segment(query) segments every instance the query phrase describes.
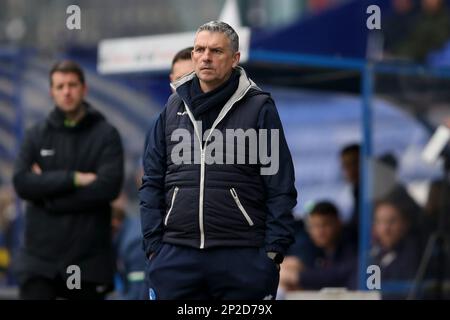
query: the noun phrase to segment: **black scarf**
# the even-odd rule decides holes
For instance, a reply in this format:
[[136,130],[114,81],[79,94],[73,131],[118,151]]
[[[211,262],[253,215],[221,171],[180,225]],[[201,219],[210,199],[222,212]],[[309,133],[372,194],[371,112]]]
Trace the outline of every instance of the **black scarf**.
[[202,121],[203,132],[212,127],[213,122],[214,122],[225,104],[236,91],[239,84],[240,73],[234,68],[228,80],[212,91],[205,93],[201,90],[199,79],[194,77],[190,87],[189,104],[191,108],[195,119]]

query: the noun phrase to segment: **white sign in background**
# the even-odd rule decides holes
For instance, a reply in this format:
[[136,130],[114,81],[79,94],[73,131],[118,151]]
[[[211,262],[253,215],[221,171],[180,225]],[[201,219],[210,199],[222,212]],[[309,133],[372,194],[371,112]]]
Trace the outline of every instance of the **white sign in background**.
[[[183,33],[169,34],[139,37],[114,39],[107,39],[100,42],[98,50],[98,72],[102,74],[107,74],[131,72],[156,71],[161,71],[170,69],[172,60],[175,54],[180,50],[189,46],[193,46],[195,37],[195,32],[185,32]],[[239,36],[240,42],[241,62],[245,62],[248,60],[250,40],[250,29],[245,27],[235,29]]]

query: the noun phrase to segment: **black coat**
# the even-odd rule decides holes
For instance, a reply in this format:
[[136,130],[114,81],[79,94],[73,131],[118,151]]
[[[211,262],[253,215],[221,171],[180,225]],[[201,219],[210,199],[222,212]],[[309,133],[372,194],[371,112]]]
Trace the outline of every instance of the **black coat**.
[[[68,266],[74,264],[79,266],[81,271],[81,281],[85,281],[106,284],[112,284],[114,271],[111,244],[111,213],[110,202],[117,197],[122,185],[124,160],[122,143],[118,131],[106,121],[102,115],[86,103],[86,116],[74,127],[65,126],[63,113],[55,108],[46,120],[36,125],[27,131],[16,162],[13,180],[16,191],[21,198],[27,201],[23,248],[14,264],[20,283],[33,275],[53,277],[59,273],[63,278],[69,276],[66,272]],[[76,187],[74,183],[74,171],[97,173],[97,181],[86,187]],[[32,163],[37,163],[43,171],[41,175],[34,174],[31,170]]]
[[312,259],[311,260],[312,265],[307,265],[305,262],[305,270],[301,272],[300,281],[300,286],[305,290],[319,290],[326,287],[344,287],[350,290],[355,290],[357,283],[357,252],[355,246],[344,239],[340,239],[336,249],[332,254],[326,254],[322,249],[315,247],[310,247]]

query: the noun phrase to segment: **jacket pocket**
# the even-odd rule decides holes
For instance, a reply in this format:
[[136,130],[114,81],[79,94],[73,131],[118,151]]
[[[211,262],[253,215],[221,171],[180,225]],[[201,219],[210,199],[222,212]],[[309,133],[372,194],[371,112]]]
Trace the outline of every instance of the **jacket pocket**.
[[176,186],[172,195],[171,204],[171,205],[167,213],[164,221],[164,225],[167,226],[168,220],[170,215],[173,208],[176,197],[179,190],[178,186],[177,188]]
[[254,224],[252,220],[241,203],[237,194],[236,190],[233,187],[232,189],[231,187],[230,192],[238,208],[243,215],[246,220],[250,226],[253,226]]

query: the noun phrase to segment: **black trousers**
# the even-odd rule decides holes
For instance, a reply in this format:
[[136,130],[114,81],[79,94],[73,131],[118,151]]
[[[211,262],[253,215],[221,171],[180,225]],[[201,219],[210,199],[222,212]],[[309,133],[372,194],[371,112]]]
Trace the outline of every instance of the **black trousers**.
[[20,286],[19,291],[20,299],[25,300],[52,300],[60,298],[64,299],[85,300],[103,300],[106,294],[105,286],[98,284],[86,282],[81,282],[81,289],[68,289],[65,280],[60,277],[53,279],[51,279],[39,276],[35,276],[30,278]]
[[252,300],[275,299],[279,280],[279,274],[278,267],[267,255],[263,248],[243,248],[238,247],[214,248],[202,250],[164,243],[161,249],[147,264],[147,269],[149,288],[149,299],[162,300],[182,299],[195,300]]

